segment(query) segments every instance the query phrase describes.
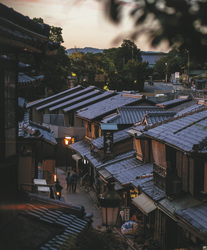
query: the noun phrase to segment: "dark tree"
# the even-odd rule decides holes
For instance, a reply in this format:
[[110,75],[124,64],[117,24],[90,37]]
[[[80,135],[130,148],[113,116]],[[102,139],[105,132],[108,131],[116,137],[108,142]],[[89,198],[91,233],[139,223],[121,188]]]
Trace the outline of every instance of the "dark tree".
[[131,31],[131,39],[136,40],[141,34],[146,34],[154,47],[155,47],[164,41],[168,41],[170,47],[176,46],[180,50],[185,49],[189,51],[192,59],[199,60],[207,57],[207,3],[206,1],[168,0],[159,1],[151,0],[133,0],[129,1],[119,0],[106,0],[106,13],[114,23],[119,23],[122,19],[122,12],[123,8],[131,8],[130,16],[131,16],[134,23],[135,29]]

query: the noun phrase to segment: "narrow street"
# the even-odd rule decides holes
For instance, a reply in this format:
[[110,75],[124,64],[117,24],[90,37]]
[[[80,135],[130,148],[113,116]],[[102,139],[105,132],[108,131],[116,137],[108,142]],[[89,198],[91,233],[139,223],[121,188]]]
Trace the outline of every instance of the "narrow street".
[[[90,195],[86,194],[83,190],[79,185],[77,185],[76,192],[77,193],[67,193],[66,175],[65,170],[64,168],[57,168],[57,177],[60,183],[63,188],[61,194],[61,200],[67,203],[69,203],[75,205],[80,205],[84,206],[86,214],[93,214],[93,218],[92,216],[93,221],[92,226],[97,230],[101,231],[105,231],[106,229],[102,224],[102,217],[101,212],[97,206],[95,204],[90,197]],[[141,248],[134,248],[133,246],[134,244],[132,239],[128,239],[121,235],[121,233],[116,230],[115,229],[115,233],[120,235],[119,236],[121,237],[127,242],[128,246],[127,250],[132,250],[139,249]]]
[[80,205],[84,206],[86,214],[90,214],[93,213],[93,227],[96,229],[100,230],[103,228],[101,224],[102,224],[102,220],[101,213],[99,210],[87,195],[83,191],[79,186],[78,184],[77,186],[76,193],[67,193],[66,175],[65,171],[64,171],[59,168],[57,168],[57,176],[60,183],[63,188],[61,195],[62,195],[62,200],[66,202],[66,203],[70,203],[74,205]]

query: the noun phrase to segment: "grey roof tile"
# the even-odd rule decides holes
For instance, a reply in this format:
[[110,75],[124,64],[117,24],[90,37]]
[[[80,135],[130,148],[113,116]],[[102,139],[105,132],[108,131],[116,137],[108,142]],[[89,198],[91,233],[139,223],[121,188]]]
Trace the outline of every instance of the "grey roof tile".
[[[71,204],[64,203],[65,209],[64,211],[67,211],[67,213],[57,210],[58,208],[55,211],[54,208],[55,206],[59,206],[51,199],[50,198],[50,202],[54,202],[55,203],[52,210],[48,209],[44,207],[37,207],[33,205],[28,204],[28,209],[25,209],[26,213],[34,218],[43,222],[48,223],[52,226],[50,227],[57,225],[63,227],[62,232],[61,234],[58,234],[43,244],[42,249],[47,248],[52,249],[52,247],[60,249],[59,248],[60,246],[64,244],[67,240],[69,235],[77,237],[88,225],[88,220],[84,219],[84,217],[79,217],[79,219],[76,215],[69,212],[69,209],[65,208],[68,206],[71,210]],[[44,200],[44,198],[37,195],[34,195],[30,194],[33,200],[34,199],[38,199]],[[73,206],[73,209],[76,209],[77,206]]]
[[175,147],[177,147],[187,152],[191,152],[195,150],[202,151],[207,151],[207,109],[196,113],[181,117],[177,117],[175,120],[167,122],[167,123],[148,130],[149,131],[143,133],[148,136],[149,136],[170,144]]
[[131,124],[131,125],[138,122],[141,122],[146,112],[163,111],[163,108],[155,106],[123,106],[118,108],[116,114],[109,116],[111,117],[107,117],[101,121],[104,123],[108,122],[106,123],[125,124]]
[[[56,105],[52,103],[50,103],[49,111],[51,112],[58,109],[62,109],[71,105],[73,105],[79,103],[81,101],[83,101],[95,96],[100,95],[102,92],[98,90],[95,90],[95,87],[87,87],[89,88],[80,91],[81,92],[85,92],[80,95],[79,91],[78,93],[78,94],[75,93],[73,98],[70,98],[70,100],[62,101],[58,100],[58,103],[60,103]],[[75,94],[78,95],[75,98]]]
[[88,108],[82,111],[78,111],[77,115],[79,118],[91,120],[95,119],[99,119],[104,116],[108,115],[113,112],[115,112],[117,108],[121,106],[134,105],[138,104],[140,101],[141,99],[143,102],[143,99],[125,96],[120,95],[122,94],[118,94],[112,97],[91,105],[87,107]]
[[203,203],[195,206],[192,206],[188,208],[178,211],[176,211],[176,214],[180,216],[182,218],[188,223],[192,225],[194,227],[201,232],[205,233],[207,236],[207,215],[206,217],[207,211],[207,203]]
[[48,102],[49,101],[59,98],[62,96],[67,95],[70,93],[74,93],[72,92],[77,91],[83,89],[84,87],[80,85],[77,86],[71,89],[68,89],[64,91],[59,93],[46,98],[42,99],[32,102],[31,102],[27,104],[27,108],[31,108],[31,107],[39,105],[37,106],[39,106],[44,104]]
[[184,108],[181,110],[177,112],[176,116],[180,116],[184,114],[189,113],[193,111],[197,111],[195,110],[199,111],[198,110],[203,108],[204,106],[205,105],[195,104],[194,105],[195,101],[191,101],[193,102],[193,105],[188,107]]
[[153,180],[149,180],[151,181],[148,181],[140,185],[140,186],[144,193],[146,193],[152,200],[157,201],[158,201],[166,197],[165,191],[160,188],[154,184]]
[[138,160],[134,157],[129,158],[121,160],[117,162],[109,164],[103,168],[98,171],[103,177],[107,179],[112,177],[116,179],[117,181],[123,185],[127,184],[131,184],[137,179],[143,176],[151,175],[153,170],[153,165],[151,164],[144,164]]
[[148,126],[161,122],[165,120],[167,120],[176,115],[176,112],[171,111],[165,112],[167,111],[163,112],[165,111],[161,112],[147,112],[143,119],[143,120],[146,124]]
[[77,142],[73,144],[69,144],[71,145],[69,147],[77,152],[83,157],[87,154],[90,153],[90,145],[87,141],[83,140],[78,142]]
[[39,124],[31,121],[29,121],[29,114],[28,110],[25,112],[24,119],[21,123],[20,121],[19,125],[18,136],[27,139],[40,139],[53,145],[56,145],[57,143],[57,142],[53,135],[53,131],[50,128]]
[[167,109],[177,106],[178,106],[184,103],[189,102],[192,100],[190,96],[183,96],[185,97],[180,97],[177,99],[172,100],[157,104],[156,105],[160,107],[164,107],[162,108]]
[[62,97],[57,98],[55,94],[54,97],[56,98],[54,98],[50,101],[41,105],[38,105],[36,108],[36,110],[39,110],[47,108],[58,105],[65,102],[70,100],[73,99],[80,97],[80,96],[90,92],[94,90],[96,88],[94,87],[89,87],[87,88],[82,88],[79,90],[67,93],[67,95],[65,95]]
[[103,100],[104,99],[108,98],[107,97],[115,95],[115,92],[111,92],[107,91],[97,96],[90,98],[86,99],[88,100],[81,101],[73,105],[68,106],[63,109],[64,112],[69,112],[74,110],[83,109],[85,107],[94,103],[96,103]]
[[116,162],[130,157],[134,155],[136,152],[136,150],[132,150],[130,151],[129,151],[125,153],[115,156],[114,158],[103,163],[99,157],[94,156],[90,154],[87,154],[86,157],[96,169],[99,169],[105,166]]

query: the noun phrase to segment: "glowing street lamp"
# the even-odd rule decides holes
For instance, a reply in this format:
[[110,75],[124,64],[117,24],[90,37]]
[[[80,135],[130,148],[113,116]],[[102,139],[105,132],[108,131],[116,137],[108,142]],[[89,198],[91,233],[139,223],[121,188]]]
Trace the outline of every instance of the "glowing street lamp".
[[70,144],[71,138],[72,137],[65,137],[64,141],[66,146],[68,146]]
[[116,225],[118,216],[119,208],[121,200],[121,198],[114,190],[114,184],[110,183],[108,185],[108,189],[99,199],[100,204],[102,212],[102,224],[106,226],[107,227],[112,227]]
[[64,141],[66,148],[66,173],[67,171],[67,147],[70,143],[71,141],[71,137],[65,137]]

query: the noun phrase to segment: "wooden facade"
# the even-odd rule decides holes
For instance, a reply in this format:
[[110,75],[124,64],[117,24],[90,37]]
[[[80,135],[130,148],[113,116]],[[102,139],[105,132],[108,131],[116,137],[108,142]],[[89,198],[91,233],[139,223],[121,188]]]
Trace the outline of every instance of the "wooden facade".
[[0,172],[2,179],[0,185],[0,198],[1,202],[11,198],[12,194],[17,191],[18,184],[17,177],[18,171],[17,165],[18,165],[17,142],[17,109],[18,105],[17,98],[17,61],[8,59],[0,58],[0,110],[1,114],[0,131],[0,138],[1,136],[0,145]]
[[150,140],[146,139],[135,139],[135,137],[134,136],[133,143],[133,147],[136,151],[136,158],[143,162],[152,162],[153,158],[152,153],[152,148]]
[[[54,43],[49,43],[49,36],[50,26],[45,24],[39,24],[25,16],[0,3],[0,27],[1,31],[0,48],[0,110],[1,114],[0,129],[0,173],[1,177],[0,190],[0,205],[4,204],[12,205],[11,208],[17,201],[19,192],[18,187],[18,150],[17,146],[18,124],[18,72],[19,55],[22,54],[29,53],[35,57],[39,61],[44,55],[49,54],[60,46],[59,42],[53,47]],[[0,220],[1,224],[5,222],[6,218],[5,214],[9,214],[12,209],[7,211],[0,209]]]

